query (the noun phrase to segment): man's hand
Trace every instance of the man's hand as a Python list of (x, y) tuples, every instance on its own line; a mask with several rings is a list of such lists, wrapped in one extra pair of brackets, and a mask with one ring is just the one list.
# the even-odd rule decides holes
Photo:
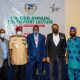
[(68, 56), (65, 56), (65, 61), (67, 65), (68, 63)]
[(50, 62), (50, 58), (48, 57), (47, 56), (46, 60), (49, 64)]
[(65, 57), (65, 61), (67, 65), (68, 63), (68, 52), (66, 50)]
[(42, 62), (46, 62), (46, 58), (44, 58), (43, 57)]

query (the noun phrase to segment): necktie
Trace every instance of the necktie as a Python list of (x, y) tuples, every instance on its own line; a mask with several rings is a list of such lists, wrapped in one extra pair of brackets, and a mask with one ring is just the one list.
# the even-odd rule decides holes
[(36, 49), (38, 46), (38, 35), (35, 35), (35, 39)]

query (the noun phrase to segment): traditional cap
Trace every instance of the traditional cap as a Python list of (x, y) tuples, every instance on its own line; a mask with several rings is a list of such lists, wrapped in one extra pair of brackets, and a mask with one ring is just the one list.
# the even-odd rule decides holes
[(23, 29), (22, 26), (16, 26), (16, 29), (14, 30), (19, 31)]
[(76, 27), (72, 26), (71, 25), (70, 30), (72, 30), (76, 31)]

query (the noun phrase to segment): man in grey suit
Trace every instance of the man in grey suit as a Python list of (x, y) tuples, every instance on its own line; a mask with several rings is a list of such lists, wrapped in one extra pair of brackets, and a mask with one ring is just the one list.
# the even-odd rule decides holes
[[(8, 41), (9, 40), (5, 39), (5, 30), (4, 29), (0, 29), (0, 80), (7, 80), (8, 78), (7, 74), (8, 75), (7, 71), (8, 73), (8, 50), (9, 52), (8, 45)], [(2, 76), (1, 77), (1, 75), (2, 75)]]
[[(0, 80), (1, 80), (1, 76), (2, 68), (4, 57), (1, 45), (0, 46)], [(1, 44), (1, 39), (0, 42)]]

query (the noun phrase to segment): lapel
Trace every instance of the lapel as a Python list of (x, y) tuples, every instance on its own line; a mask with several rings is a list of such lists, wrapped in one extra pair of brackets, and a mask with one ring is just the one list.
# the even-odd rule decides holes
[(0, 50), (2, 50), (1, 41), (0, 42)]
[(6, 48), (7, 51), (8, 49), (8, 40), (6, 38), (4, 41), (6, 45), (7, 50)]
[[(8, 43), (7, 39), (4, 39), (4, 42), (6, 46), (6, 50), (8, 50)], [(0, 44), (1, 49), (2, 47), (0, 42)]]
[(0, 41), (0, 52), (2, 50), (1, 43)]
[(38, 38), (38, 47), (41, 41), (41, 35), (39, 33)]
[(1, 40), (0, 43), (0, 53), (4, 54), (3, 53), (2, 47), (1, 44)]
[(53, 39), (53, 33), (51, 33), (51, 40), (52, 44), (56, 47), (54, 42)]
[(33, 44), (35, 44), (34, 35), (33, 33), (31, 37), (32, 38)]
[(61, 37), (60, 33), (59, 32), (59, 37), (60, 39), (58, 44), (57, 47), (60, 45), (62, 35)]

